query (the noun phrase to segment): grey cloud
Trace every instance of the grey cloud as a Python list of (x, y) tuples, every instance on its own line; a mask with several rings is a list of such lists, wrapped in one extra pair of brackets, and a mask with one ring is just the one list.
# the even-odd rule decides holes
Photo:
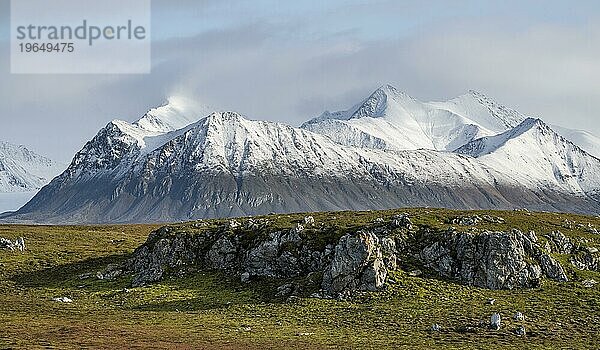
[(114, 118), (134, 120), (149, 108), (161, 104), (169, 94), (186, 94), (215, 107), (239, 111), (255, 119), (277, 120), (297, 125), (327, 109), (334, 110), (350, 107), (380, 85), (390, 83), (416, 97), (425, 100), (450, 98), (472, 89), (481, 90), (493, 97), (528, 114), (539, 116), (551, 123), (588, 130), (600, 135), (600, 122), (594, 119), (600, 94), (597, 82), (600, 77), (600, 52), (596, 44), (600, 38), (600, 27), (589, 24), (548, 26), (535, 23), (524, 27), (505, 29), (500, 20), (493, 23), (472, 22), (444, 23), (401, 39), (370, 41), (360, 39), (351, 31), (339, 31), (310, 40), (291, 35), (301, 24), (293, 20), (286, 24), (250, 21), (242, 22), (237, 26), (186, 37), (156, 42), (153, 48), (154, 71), (149, 75), (97, 76), (12, 76), (7, 74), (8, 64), (6, 52), (0, 55), (0, 114), (3, 126), (0, 130), (0, 139), (27, 144), (58, 159), (68, 160), (99, 128)]

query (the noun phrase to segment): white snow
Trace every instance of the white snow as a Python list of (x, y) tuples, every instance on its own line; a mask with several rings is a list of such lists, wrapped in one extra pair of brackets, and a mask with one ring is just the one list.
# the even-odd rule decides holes
[(162, 106), (149, 110), (146, 114), (136, 121), (132, 123), (121, 120), (113, 120), (112, 123), (118, 126), (121, 131), (135, 140), (140, 149), (145, 149), (142, 154), (149, 152), (163, 144), (177, 135), (179, 131), (207, 116), (215, 110), (213, 108), (198, 103), (193, 100), (179, 96), (173, 96), (168, 98), (168, 102)]
[(597, 158), (600, 158), (600, 138), (586, 131), (580, 130), (576, 130), (570, 129), (555, 125), (552, 125), (552, 129), (553, 129), (558, 133), (584, 150)]
[(471, 155), (484, 165), (495, 169), (506, 176), (511, 177), (519, 183), (531, 187), (544, 187), (562, 190), (566, 192), (579, 194), (598, 191), (600, 187), (600, 160), (591, 156), (580, 148), (557, 133), (539, 119), (528, 118), (515, 128), (495, 136), (478, 139), (462, 147), (457, 152)]
[(361, 103), (346, 111), (331, 113), (327, 112), (303, 125), (305, 129), (322, 134), (341, 144), (363, 147), (402, 150), (428, 149), (446, 151), (452, 151), (470, 141), (479, 137), (497, 134), (517, 125), (524, 117), (516, 112), (498, 104), (481, 94), (473, 91), (465, 95), (446, 102), (433, 102), (423, 103), (413, 98), (389, 85), (380, 88)]
[(171, 96), (165, 105), (150, 110), (141, 118), (132, 124), (146, 131), (160, 133), (164, 133), (174, 131), (185, 127), (199, 120), (214, 111), (211, 107), (201, 104), (192, 99), (180, 96)]

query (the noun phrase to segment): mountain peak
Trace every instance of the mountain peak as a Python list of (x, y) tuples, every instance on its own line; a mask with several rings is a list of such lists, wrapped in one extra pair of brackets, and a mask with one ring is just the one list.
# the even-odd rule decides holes
[(376, 92), (378, 91), (391, 94), (396, 94), (400, 93), (400, 91), (390, 84), (384, 84), (377, 89)]
[(181, 96), (171, 96), (167, 98), (167, 102), (160, 106), (149, 110), (144, 116), (132, 124), (148, 131), (163, 133), (174, 131), (185, 127), (199, 120), (214, 111), (214, 109), (189, 98)]
[[(524, 120), (517, 126), (503, 133), (493, 136), (479, 138), (461, 147), (455, 151), (456, 153), (467, 154), (474, 157), (478, 157), (492, 153), (514, 140), (520, 140), (529, 146), (534, 145), (541, 145), (548, 142), (557, 143), (571, 143), (558, 134), (539, 118), (533, 118), (529, 117)], [(524, 149), (520, 151), (532, 151)], [(578, 148), (576, 145), (571, 146)]]

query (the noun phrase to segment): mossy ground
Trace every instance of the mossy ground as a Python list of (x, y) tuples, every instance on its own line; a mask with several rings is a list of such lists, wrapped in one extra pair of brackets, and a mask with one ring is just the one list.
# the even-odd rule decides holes
[[(596, 349), (600, 347), (600, 286), (585, 289), (579, 281), (588, 278), (600, 279), (600, 273), (569, 270), (571, 282), (561, 283), (545, 281), (540, 289), (511, 291), (493, 291), (463, 286), (437, 278), (432, 273), (413, 278), (403, 271), (394, 272), (392, 278), (396, 281), (381, 292), (364, 294), (351, 301), (339, 301), (303, 298), (289, 302), (275, 296), (275, 288), (285, 281), (263, 280), (241, 285), (239, 277), (217, 272), (201, 272), (182, 278), (172, 278), (148, 287), (129, 288), (130, 276), (111, 281), (78, 278), (80, 274), (102, 270), (108, 264), (124, 260), (158, 226), (146, 225), (100, 226), (0, 226), (0, 237), (13, 238), (25, 236), (27, 252), (0, 252), (0, 348), (124, 348), (287, 349), (292, 348), (313, 349), (482, 348), (585, 348)], [(355, 230), (379, 217), (388, 218), (397, 213), (410, 212), (414, 224), (442, 230), (452, 226), (466, 231), (474, 228), (447, 224), (450, 218), (463, 215), (488, 214), (504, 217), (505, 224), (479, 223), (475, 230), (535, 230), (539, 235), (556, 229), (575, 239), (587, 239), (590, 246), (599, 246), (600, 235), (593, 234), (576, 224), (600, 226), (599, 218), (563, 214), (516, 212), (465, 212), (436, 209), (410, 209), (393, 211), (313, 213), (317, 226), (325, 222), (326, 234), (313, 232), (314, 244), (326, 244), (346, 232)], [(306, 215), (271, 215), (272, 229), (292, 227)], [(479, 327), (480, 322), (487, 322), (494, 311), (503, 315), (503, 327), (499, 332)], [(70, 304), (52, 302), (52, 297), (68, 296), (75, 301)], [(527, 328), (528, 336), (519, 338), (513, 331), (521, 324)], [(527, 317), (523, 322), (512, 321), (512, 315), (519, 310)], [(434, 322), (442, 325), (442, 332), (433, 333), (428, 330)], [(486, 304), (488, 297), (498, 300), (494, 305)], [(189, 229), (190, 224), (179, 224), (179, 229)], [(220, 223), (210, 221), (208, 228)]]

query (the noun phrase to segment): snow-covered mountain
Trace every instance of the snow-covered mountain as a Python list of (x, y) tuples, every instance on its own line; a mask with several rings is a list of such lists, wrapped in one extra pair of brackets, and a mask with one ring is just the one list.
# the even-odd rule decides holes
[(528, 118), (516, 127), (496, 136), (486, 137), (475, 140), (460, 148), (455, 152), (476, 157), (481, 164), (495, 169), (523, 185), (530, 187), (542, 184), (550, 188), (556, 188), (568, 193), (595, 194), (600, 188), (600, 161), (557, 133), (540, 119)]
[(378, 89), (366, 99), (348, 110), (334, 113), (328, 112), (303, 124), (302, 128), (328, 136), (337, 143), (365, 148), (401, 150), (430, 149), (444, 151), (452, 151), (477, 138), (497, 134), (515, 126), (526, 118), (522, 114), (498, 104), (479, 93), (474, 91), (449, 101), (423, 103), (388, 85)]
[(133, 222), (166, 221), (285, 212), (350, 209), (354, 210), (414, 206), (430, 206), (464, 208), (521, 208), (600, 213), (600, 161), (555, 132), (540, 120), (530, 119), (475, 92), (444, 102), (422, 103), (386, 85), (348, 111), (324, 114), (298, 128), (280, 123), (250, 120), (235, 112), (214, 112), (207, 115), (168, 105), (152, 110), (135, 123), (114, 120), (105, 127), (77, 153), (68, 169), (46, 186), (9, 220), (53, 222)]
[[(442, 102), (422, 102), (388, 85), (384, 85), (360, 103), (345, 111), (327, 112), (303, 124), (302, 128), (327, 136), (337, 143), (365, 148), (400, 150), (429, 149), (444, 151), (453, 151), (473, 140), (486, 136), (493, 136), (513, 128), (525, 120), (526, 116), (515, 110), (500, 104), (482, 93), (472, 90), (465, 94), (451, 100)], [(557, 133), (574, 143), (590, 154), (600, 158), (600, 138), (584, 131), (552, 126)]]
[(64, 170), (66, 166), (55, 162), (43, 156), (37, 154), (29, 150), (23, 146), (19, 146), (0, 141), (0, 213), (10, 210), (15, 210), (27, 202), (42, 187), (50, 182), (50, 180)]

